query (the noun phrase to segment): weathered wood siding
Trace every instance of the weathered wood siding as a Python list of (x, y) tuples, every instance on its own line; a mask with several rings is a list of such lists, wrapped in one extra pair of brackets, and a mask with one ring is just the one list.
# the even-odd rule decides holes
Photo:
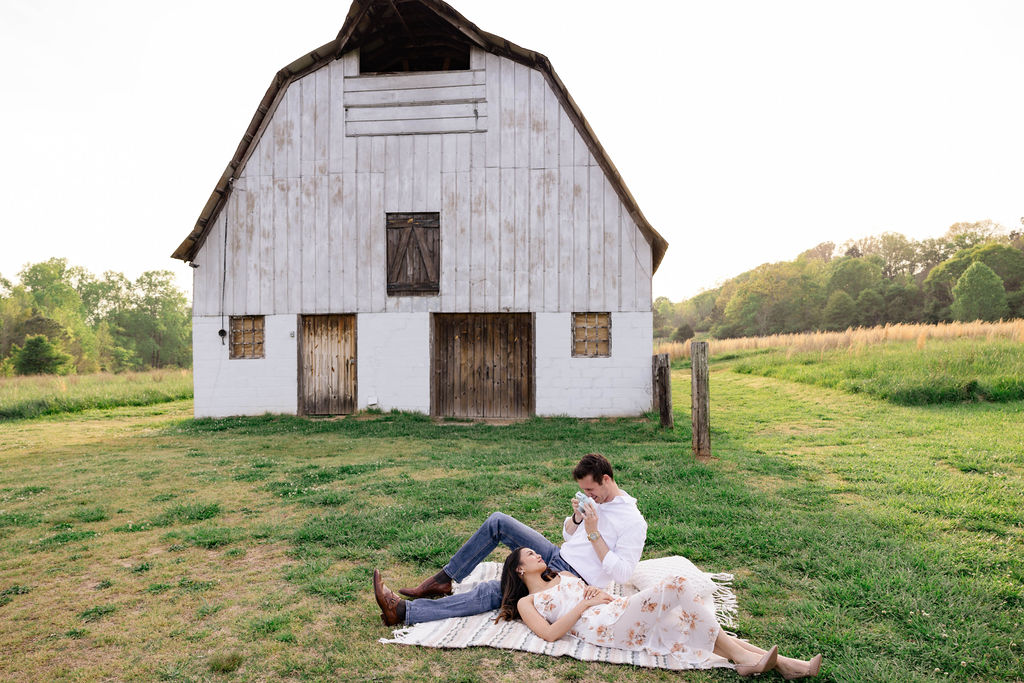
[(535, 410), (534, 333), (531, 315), (524, 313), (504, 314), (442, 314), (433, 316), (433, 331), (431, 369), (431, 414), (435, 416), (514, 418), (526, 418)]
[[(398, 311), (479, 312), (510, 311), (650, 311), (651, 250), (541, 73), (523, 65), (473, 49), (470, 78), (483, 81), (457, 86), (463, 100), (468, 92), (483, 93), (483, 102), (472, 102), (485, 117), (485, 132), (396, 134), (389, 119), (360, 121), (359, 135), (352, 135), (354, 118), (370, 116), (353, 106), (368, 91), (346, 92), (346, 85), (361, 81), (354, 52), (289, 85), (234, 185), (234, 191), (196, 258), (194, 315), (221, 314), (222, 264), (227, 264), (223, 295), (224, 314), (341, 313)], [(389, 297), (386, 293), (385, 212), (441, 212), (441, 282), (438, 296)], [(401, 76), (403, 85), (431, 74)]]
[(356, 408), (356, 320), (354, 315), (314, 315), (302, 317), (302, 333), (299, 354), (300, 361), (298, 406), (300, 413), (310, 415), (333, 415), (352, 413)]

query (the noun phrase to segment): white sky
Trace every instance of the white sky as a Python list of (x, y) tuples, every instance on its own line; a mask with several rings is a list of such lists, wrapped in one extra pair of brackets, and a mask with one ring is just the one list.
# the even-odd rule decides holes
[[(671, 244), (655, 280), (654, 293), (678, 301), (765, 261), (788, 260), (815, 244), (896, 230), (916, 239), (940, 235), (952, 222), (991, 219), (1016, 229), (1024, 212), (1024, 3), (1012, 0), (904, 1), (632, 0), (453, 0), (453, 6), (481, 28), (548, 55), (652, 224)], [(0, 106), (0, 235), (0, 273), (12, 279), (23, 265), (59, 255), (98, 274), (110, 268), (134, 278), (144, 270), (172, 269), (190, 293), (190, 270), (168, 256), (189, 232), (278, 68), (334, 38), (348, 10), (348, 0), (178, 0), (172, 4), (123, 0), (0, 0), (0, 62), (6, 67)]]

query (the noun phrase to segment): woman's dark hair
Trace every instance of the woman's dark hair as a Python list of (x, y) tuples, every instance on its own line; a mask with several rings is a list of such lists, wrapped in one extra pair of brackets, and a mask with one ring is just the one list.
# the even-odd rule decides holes
[[(518, 601), (529, 594), (528, 588), (516, 570), (519, 568), (521, 552), (525, 548), (521, 547), (515, 549), (506, 559), (503, 565), (501, 580), (501, 589), (502, 599), (498, 615), (494, 623), (504, 619), (509, 621), (520, 619), (520, 615), (518, 611)], [(541, 575), (544, 580), (549, 581), (554, 579), (558, 574), (548, 567)]]
[(582, 458), (573, 470), (572, 474), (574, 479), (578, 481), (584, 478), (585, 476), (590, 475), (595, 483), (601, 484), (605, 474), (614, 479), (611, 463), (603, 456), (596, 453), (589, 453)]

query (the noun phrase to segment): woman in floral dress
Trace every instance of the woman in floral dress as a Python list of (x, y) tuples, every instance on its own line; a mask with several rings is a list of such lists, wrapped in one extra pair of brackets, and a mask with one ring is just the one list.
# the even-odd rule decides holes
[(691, 667), (705, 666), (717, 656), (732, 660), (739, 675), (749, 676), (775, 669), (787, 680), (816, 675), (820, 667), (820, 654), (810, 661), (778, 657), (776, 646), (766, 651), (725, 633), (716, 620), (713, 605), (708, 605), (684, 577), (670, 577), (632, 596), (616, 598), (568, 573), (557, 574), (549, 570), (540, 555), (528, 548), (518, 548), (505, 560), (501, 581), (503, 598), (499, 619), (521, 619), (536, 634), (550, 643), (567, 634), (595, 645), (644, 651), (673, 658)]

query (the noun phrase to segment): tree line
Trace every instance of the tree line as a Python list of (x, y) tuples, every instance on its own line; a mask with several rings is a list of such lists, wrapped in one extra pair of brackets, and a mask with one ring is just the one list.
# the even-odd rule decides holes
[(18, 374), (117, 372), (155, 368), (191, 366), (191, 309), (186, 294), (176, 287), (171, 271), (146, 271), (133, 281), (118, 272), (107, 271), (100, 278), (81, 267), (69, 265), (66, 258), (52, 258), (47, 261), (26, 265), (18, 274), (14, 282), (0, 275), (0, 377)]
[(679, 304), (661, 296), (654, 301), (654, 337), (683, 341), (701, 332), (717, 339), (828, 330), (893, 323), (932, 323), (953, 321), (994, 320), (1024, 316), (1024, 231), (1011, 231), (992, 221), (953, 224), (941, 237), (916, 241), (894, 231), (847, 242), (838, 248), (833, 242), (824, 242), (798, 255), (795, 260), (763, 264)]

